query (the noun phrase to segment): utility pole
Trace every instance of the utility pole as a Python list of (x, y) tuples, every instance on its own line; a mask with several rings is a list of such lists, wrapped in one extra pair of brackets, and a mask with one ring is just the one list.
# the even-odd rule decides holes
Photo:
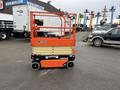
[(89, 12), (87, 8), (84, 12), (84, 21), (83, 26), (83, 30), (85, 30), (86, 22), (87, 17), (87, 13), (89, 13)]
[(100, 12), (99, 11), (96, 15), (96, 26), (99, 22), (99, 19), (101, 16)]
[(83, 30), (86, 30), (87, 32), (87, 25), (89, 18), (90, 17), (86, 16), (85, 21), (85, 27), (84, 25)]
[(89, 18), (87, 15), (85, 23), (87, 26), (87, 20), (88, 22)]
[(50, 0), (46, 3), (51, 4), (51, 0)]
[(91, 11), (89, 15), (90, 15), (90, 21), (89, 26), (90, 32), (92, 30), (92, 26), (94, 15), (95, 17), (94, 11)]
[(119, 23), (120, 26), (120, 15), (118, 15)]
[(80, 26), (83, 16), (80, 12), (78, 16), (78, 18), (77, 27), (81, 27)]
[(102, 12), (103, 14), (102, 18), (103, 16), (103, 21), (107, 16), (107, 11), (108, 13), (107, 8), (106, 6), (105, 6)]
[(111, 20), (110, 24), (113, 24), (114, 13), (116, 9), (115, 8), (113, 5), (110, 10), (111, 14)]

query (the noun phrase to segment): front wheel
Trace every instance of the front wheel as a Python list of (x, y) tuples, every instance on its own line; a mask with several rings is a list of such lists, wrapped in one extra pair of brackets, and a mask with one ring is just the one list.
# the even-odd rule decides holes
[(97, 47), (98, 47), (102, 46), (103, 42), (102, 39), (98, 38), (97, 38), (93, 40), (93, 45)]
[(34, 70), (38, 70), (42, 67), (41, 66), (39, 63), (35, 62), (33, 62), (32, 65), (32, 69)]

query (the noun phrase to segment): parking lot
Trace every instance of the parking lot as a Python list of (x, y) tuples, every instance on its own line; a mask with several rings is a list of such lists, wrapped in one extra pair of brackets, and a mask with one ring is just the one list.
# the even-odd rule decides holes
[(31, 67), (31, 58), (30, 60), (31, 50), (29, 40), (21, 39), (12, 39), (10, 40), (4, 41), (0, 41), (0, 90), (120, 90), (120, 48), (118, 47), (112, 46), (96, 47), (90, 46), (83, 42), (77, 42), (77, 46), (76, 47), (78, 51), (77, 53), (77, 57), (75, 63), (75, 67), (72, 69), (45, 69), (37, 71), (33, 71)]

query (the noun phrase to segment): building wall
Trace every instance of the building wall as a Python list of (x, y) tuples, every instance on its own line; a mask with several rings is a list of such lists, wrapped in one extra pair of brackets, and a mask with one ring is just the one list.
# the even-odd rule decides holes
[[(36, 4), (40, 5), (40, 6), (44, 7), (45, 10), (51, 12), (59, 12), (59, 10), (53, 6), (47, 3), (41, 2), (43, 1), (33, 0), (28, 0), (28, 1), (33, 3)], [(7, 8), (4, 4), (4, 9), (2, 10), (0, 10), (0, 14), (1, 13), (13, 14), (12, 11), (12, 6), (8, 6)], [(3, 0), (4, 2), (5, 4), (7, 0)]]

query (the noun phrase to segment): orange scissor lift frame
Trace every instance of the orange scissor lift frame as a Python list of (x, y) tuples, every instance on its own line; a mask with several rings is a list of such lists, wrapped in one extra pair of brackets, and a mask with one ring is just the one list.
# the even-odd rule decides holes
[[(31, 31), (31, 39), (32, 55), (31, 54), (32, 62), (32, 68), (36, 70), (39, 70), (41, 68), (58, 68), (65, 67), (69, 68), (74, 66), (75, 54), (75, 50), (76, 36), (76, 14), (69, 13), (65, 14), (66, 13), (43, 12), (32, 12), (30, 13)], [(60, 19), (61, 23), (59, 26), (40, 26), (35, 23), (35, 20), (36, 16), (43, 17), (55, 17)], [(41, 35), (40, 33), (44, 33), (40, 31), (42, 30), (40, 29), (54, 29), (52, 30), (57, 29), (61, 30), (61, 36), (53, 36), (55, 37), (50, 36), (44, 37), (38, 36), (38, 32)], [(69, 18), (69, 25), (66, 24), (66, 18)], [(72, 20), (74, 20), (74, 25), (72, 25)]]

